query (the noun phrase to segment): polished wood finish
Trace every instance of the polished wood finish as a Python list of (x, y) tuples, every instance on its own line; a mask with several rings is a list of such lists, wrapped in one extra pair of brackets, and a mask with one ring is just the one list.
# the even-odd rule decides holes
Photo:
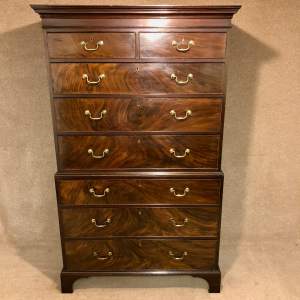
[[(106, 239), (104, 240), (69, 240), (65, 241), (66, 257), (66, 265), (69, 270), (80, 271), (99, 271), (103, 270), (107, 271), (146, 270), (157, 270), (161, 269), (174, 270), (183, 270), (210, 269), (216, 267), (216, 252), (217, 240), (188, 240), (136, 239)], [(184, 252), (188, 254), (181, 260), (174, 259), (174, 257), (181, 258)], [(94, 253), (96, 252), (102, 259), (98, 260)], [(110, 256), (106, 255), (109, 251), (113, 254)], [(173, 252), (174, 256), (169, 255), (169, 251)]]
[[(168, 237), (172, 236), (201, 237), (217, 238), (219, 207), (213, 207), (173, 208), (151, 207), (125, 207), (121, 209), (117, 208), (83, 208), (77, 207), (75, 208), (65, 208), (61, 210), (64, 232), (66, 238), (75, 238), (89, 237), (98, 238), (104, 236), (161, 236)], [(99, 228), (90, 220), (95, 219), (97, 225), (105, 225), (105, 227)], [(107, 218), (112, 219), (108, 225), (106, 221)], [(182, 226), (177, 228), (174, 224)], [(187, 218), (187, 222), (183, 221)]]
[[(221, 179), (121, 179), (68, 179), (57, 180), (57, 189), (59, 202), (64, 205), (137, 205), (141, 204), (154, 205), (215, 205), (220, 204), (221, 188)], [(102, 197), (97, 197), (89, 191), (92, 187), (96, 195), (100, 195), (104, 194), (105, 189), (109, 188), (109, 192)], [(179, 197), (175, 195), (183, 195), (186, 188), (190, 189), (185, 196)], [(172, 187), (176, 193), (169, 191)]]
[(62, 293), (73, 293), (73, 285), (76, 280), (82, 278), (98, 276), (140, 276), (142, 275), (150, 277), (151, 276), (169, 276), (188, 275), (206, 280), (208, 284), (208, 289), (209, 293), (220, 293), (221, 279), (221, 273), (219, 267), (215, 268), (190, 270), (162, 270), (127, 271), (70, 271), (63, 269), (61, 273), (61, 281)]
[(41, 16), (43, 21), (48, 17), (54, 17), (57, 15), (63, 15), (63, 17), (70, 15), (77, 16), (77, 20), (82, 16), (93, 18), (101, 15), (102, 17), (111, 15), (114, 16), (120, 15), (125, 18), (141, 16), (154, 16), (158, 17), (167, 16), (174, 16), (178, 17), (186, 15), (191, 16), (196, 16), (199, 18), (226, 18), (231, 19), (236, 12), (242, 7), (238, 5), (215, 5), (211, 6), (207, 5), (196, 6), (176, 5), (138, 5), (134, 6), (130, 5), (88, 5), (56, 5), (36, 4), (32, 4), (31, 8)]
[[(54, 102), (56, 123), (58, 132), (90, 132), (117, 131), (135, 131), (184, 132), (191, 132), (220, 133), (222, 122), (222, 111), (223, 99), (217, 98), (153, 98), (135, 97), (133, 96), (129, 98), (96, 98), (92, 99), (86, 98), (75, 99), (77, 98), (58, 99)], [(103, 110), (107, 112), (101, 120), (91, 120), (89, 116), (85, 114), (86, 109), (90, 111), (92, 117), (100, 117)], [(185, 120), (178, 120), (170, 113), (171, 109), (175, 111), (177, 117), (184, 117), (189, 109), (191, 111), (191, 116), (188, 115)]]
[[(135, 94), (139, 93), (143, 94), (164, 93), (183, 93), (187, 94), (208, 93), (220, 94), (224, 93), (224, 63), (163, 63), (99, 63), (95, 64), (91, 63), (55, 63), (50, 65), (53, 83), (53, 90), (54, 94), (80, 94), (84, 93), (95, 94), (110, 94), (114, 93), (119, 94), (123, 93), (128, 94)], [(186, 80), (189, 73), (193, 74), (193, 78), (186, 85), (180, 85), (170, 78), (173, 73), (182, 81)], [(90, 81), (97, 81), (99, 75), (104, 74), (105, 78), (98, 84), (89, 85), (83, 78), (83, 74), (87, 74)]]
[[(183, 135), (179, 136), (173, 135), (163, 135), (123, 136), (62, 136), (58, 137), (59, 153), (59, 162), (61, 171), (76, 170), (99, 170), (112, 169), (165, 168), (188, 168), (209, 169), (218, 170), (220, 139), (218, 135)], [(95, 158), (87, 152), (91, 148), (96, 156), (102, 155), (106, 148), (110, 151), (102, 158)], [(173, 155), (184, 155), (186, 149), (190, 149), (190, 153), (182, 158), (178, 158)], [(170, 153), (170, 149), (175, 149), (175, 154)]]
[(163, 5), (153, 6), (149, 5), (131, 6), (100, 6), (78, 5), (74, 6), (62, 5), (30, 5), (38, 13), (39, 13), (42, 19), (42, 25), (44, 29), (69, 28), (107, 28), (124, 28), (128, 27), (141, 28), (148, 28), (156, 27), (163, 28), (198, 28), (216, 28), (227, 29), (231, 27), (231, 19), (236, 12), (241, 8), (237, 5), (229, 6), (185, 6)]
[(93, 276), (136, 275), (189, 275), (205, 279), (209, 285), (209, 292), (220, 292), (221, 275), (218, 265), (222, 200), (223, 174), (221, 170), (221, 158), (225, 97), (225, 60), (227, 32), (231, 25), (231, 19), (240, 6), (98, 6), (32, 5), (33, 9), (41, 16), (47, 53), (52, 112), (58, 171), (55, 176), (63, 260), (64, 267), (61, 273), (61, 289), (63, 293), (73, 293), (73, 284), (76, 279)]
[[(50, 58), (126, 58), (135, 58), (135, 33), (97, 33), (91, 32), (85, 33), (48, 33), (47, 36), (48, 49)], [(86, 49), (98, 49), (94, 51), (87, 51), (81, 44), (82, 41), (86, 42)], [(103, 45), (97, 47), (97, 42), (103, 41)]]
[[(140, 33), (140, 50), (142, 58), (157, 58), (161, 57), (182, 59), (195, 58), (193, 59), (202, 58), (225, 58), (226, 33), (199, 33), (195, 32), (189, 33), (147, 33)], [(188, 42), (193, 40), (193, 45), (191, 45), (189, 50), (182, 52), (178, 51), (172, 44), (173, 40), (180, 44), (177, 48), (182, 49), (188, 49)]]
[(79, 19), (75, 19), (72, 17), (64, 18), (62, 13), (55, 18), (54, 17), (44, 18), (42, 24), (44, 29), (53, 29), (65, 27), (71, 30), (73, 29), (78, 30), (79, 22), (82, 28), (88, 28), (88, 30), (94, 29), (99, 30), (99, 28), (119, 29), (126, 28), (132, 28), (132, 27), (141, 29), (148, 28), (156, 28), (163, 27), (163, 29), (172, 29), (177, 31), (180, 28), (194, 29), (199, 30), (199, 28), (207, 29), (216, 28), (221, 30), (232, 27), (229, 19), (210, 18), (202, 19), (198, 15), (193, 18), (188, 16), (180, 18), (171, 18), (163, 19), (155, 17), (150, 17), (146, 16), (137, 18), (114, 18), (114, 16), (103, 18), (92, 18), (83, 16)]

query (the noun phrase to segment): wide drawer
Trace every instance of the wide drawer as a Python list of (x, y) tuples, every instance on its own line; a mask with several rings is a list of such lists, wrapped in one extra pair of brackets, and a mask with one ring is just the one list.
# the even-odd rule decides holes
[(112, 204), (121, 205), (141, 204), (154, 205), (172, 204), (177, 205), (220, 204), (221, 179), (187, 179), (183, 178), (181, 179), (87, 179), (85, 180), (81, 179), (57, 180), (56, 185), (59, 202), (65, 205), (108, 205)]
[(58, 136), (59, 165), (61, 170), (97, 170), (126, 168), (130, 169), (141, 168), (186, 168), (209, 169), (218, 169), (219, 165), (219, 159), (220, 137), (216, 135), (153, 135), (125, 136)]
[(181, 240), (137, 239), (106, 239), (104, 240), (70, 240), (64, 242), (65, 254), (65, 265), (66, 269), (76, 271), (107, 271), (109, 270), (114, 271), (145, 270), (154, 269), (161, 270), (178, 270), (211, 269), (216, 265), (217, 249), (217, 240)]
[(219, 132), (221, 127), (222, 103), (222, 99), (208, 98), (154, 98), (133, 97), (129, 98), (118, 98), (78, 99), (71, 98), (67, 99), (56, 99), (54, 102), (57, 132), (90, 131), (171, 131), (194, 132)]
[(191, 33), (140, 33), (140, 56), (143, 58), (180, 58), (184, 59), (191, 58), (225, 58), (226, 37), (226, 33), (199, 33), (193, 32)]
[(47, 39), (48, 49), (50, 58), (63, 58), (61, 59), (70, 58), (135, 58), (135, 33), (47, 33)]
[(54, 94), (79, 94), (83, 93), (96, 94), (126, 93), (131, 94), (146, 93), (144, 94), (169, 93), (189, 94), (206, 93), (215, 93), (219, 94), (224, 92), (224, 63), (129, 63), (92, 63), (88, 64), (80, 63), (54, 63), (50, 65), (53, 83), (53, 88)]
[(115, 236), (162, 236), (169, 237), (173, 236), (208, 237), (217, 237), (218, 231), (218, 223), (220, 210), (219, 207), (202, 207), (180, 208), (147, 207), (89, 208), (75, 207), (73, 208), (62, 208), (60, 212), (61, 213), (63, 230), (64, 237), (69, 238)]

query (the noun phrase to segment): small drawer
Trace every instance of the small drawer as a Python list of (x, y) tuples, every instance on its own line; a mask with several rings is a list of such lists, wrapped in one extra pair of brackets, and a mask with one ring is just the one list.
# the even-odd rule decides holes
[(220, 137), (217, 135), (142, 135), (138, 136), (124, 135), (119, 136), (58, 136), (58, 145), (59, 165), (61, 171), (76, 170), (94, 170), (117, 169), (123, 168), (128, 169), (150, 168), (154, 169), (159, 168), (174, 169), (190, 168), (216, 170), (219, 168), (219, 159)]
[(222, 108), (223, 100), (219, 98), (153, 98), (133, 97), (131, 98), (122, 98), (74, 99), (75, 98), (63, 99), (55, 99), (54, 104), (55, 109), (56, 125), (58, 132), (94, 131), (162, 131), (195, 132), (220, 132), (221, 126)]
[(64, 242), (66, 269), (72, 271), (130, 271), (155, 270), (182, 270), (211, 269), (216, 267), (217, 253), (217, 240), (170, 240), (148, 239), (106, 239), (104, 240), (70, 240)]
[(199, 58), (218, 58), (220, 59), (225, 57), (226, 37), (226, 33), (198, 33), (140, 33), (140, 54), (142, 58), (179, 58), (183, 59), (192, 58), (194, 59)]
[(48, 33), (47, 36), (48, 49), (50, 58), (58, 58), (62, 59), (75, 58), (135, 58), (135, 33)]
[(209, 237), (213, 238), (217, 237), (218, 231), (218, 223), (220, 211), (219, 207), (203, 207), (181, 208), (141, 207), (93, 208), (77, 207), (71, 208), (62, 208), (60, 211), (62, 217), (64, 238), (72, 238), (114, 236), (159, 236), (170, 237), (174, 236), (199, 237)]
[(170, 93), (181, 94), (224, 94), (224, 82), (225, 74), (224, 63), (125, 63), (68, 63), (53, 63), (50, 65), (53, 84), (53, 88), (54, 94), (110, 94), (114, 93), (119, 94), (136, 94), (140, 93), (145, 94)]
[(139, 204), (156, 205), (213, 205), (220, 204), (220, 196), (222, 183), (221, 179), (188, 179), (184, 178), (180, 179), (125, 179), (60, 179), (56, 181), (56, 185), (58, 196), (60, 203), (67, 205), (135, 205)]

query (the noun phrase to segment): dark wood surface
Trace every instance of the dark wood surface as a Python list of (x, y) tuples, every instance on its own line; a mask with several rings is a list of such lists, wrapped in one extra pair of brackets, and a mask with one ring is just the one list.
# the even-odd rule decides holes
[[(130, 94), (177, 93), (195, 94), (199, 93), (211, 93), (222, 94), (224, 91), (224, 63), (164, 63), (100, 63), (96, 64), (91, 63), (87, 64), (83, 63), (55, 63), (50, 65), (53, 83), (53, 90), (54, 94), (79, 94), (83, 93), (98, 94), (126, 93)], [(186, 85), (180, 85), (170, 78), (173, 73), (178, 77), (178, 80), (183, 81), (187, 80), (188, 74), (193, 74), (193, 78)], [(83, 74), (87, 74), (90, 81), (97, 81), (100, 75), (104, 73), (105, 77), (99, 84), (90, 85), (82, 78)]]
[(149, 277), (154, 276), (169, 276), (188, 275), (206, 280), (209, 286), (208, 289), (209, 293), (220, 293), (221, 283), (221, 273), (219, 267), (215, 268), (211, 268), (207, 269), (201, 268), (202, 269), (184, 270), (167, 270), (159, 269), (161, 270), (138, 271), (75, 271), (70, 271), (63, 269), (61, 273), (61, 287), (62, 293), (73, 293), (73, 285), (76, 280), (82, 278), (104, 276), (145, 276)]
[[(72, 293), (74, 281), (82, 277), (109, 275), (189, 275), (204, 278), (209, 284), (209, 292), (220, 292), (221, 273), (218, 266), (223, 177), (220, 167), (223, 129), (225, 94), (225, 60), (227, 31), (231, 26), (231, 19), (241, 6), (96, 6), (32, 5), (33, 9), (41, 16), (49, 65), (49, 79), (58, 171), (55, 175), (64, 266), (61, 275), (61, 289), (63, 293)], [(110, 152), (102, 159), (92, 158), (88, 152), (90, 148), (99, 156), (106, 147)], [(181, 156), (188, 147), (191, 151), (185, 158), (175, 158), (169, 151), (171, 147)], [(184, 116), (188, 109), (193, 112), (184, 120), (177, 120), (169, 112), (174, 109), (176, 116)], [(185, 81), (190, 73), (194, 74), (187, 84), (180, 84), (170, 77), (173, 72), (179, 81)], [(89, 84), (82, 74), (87, 74), (89, 81), (96, 81), (101, 74), (106, 75), (99, 84)], [(90, 120), (89, 115), (97, 118), (105, 108), (106, 112), (102, 120)], [(106, 218), (112, 218), (101, 228), (94, 225), (105, 222)], [(81, 41), (86, 41), (86, 47), (98, 49), (90, 51), (82, 46)], [(95, 197), (91, 190), (99, 196), (108, 188), (103, 197)], [(173, 42), (180, 43), (177, 50)], [(109, 250), (113, 254), (105, 259)]]
[[(217, 244), (216, 240), (180, 240), (126, 239), (108, 240), (71, 240), (65, 241), (66, 257), (66, 266), (69, 270), (78, 271), (91, 271), (100, 270), (113, 271), (140, 270), (147, 271), (163, 269), (172, 270), (183, 270), (208, 269), (216, 267), (216, 250)], [(187, 255), (180, 261), (173, 258), (181, 258), (186, 251)], [(107, 255), (109, 251), (113, 254), (111, 256)], [(168, 253), (172, 250), (173, 257)]]
[[(185, 178), (179, 179), (128, 179), (103, 179), (93, 180), (89, 179), (85, 180), (80, 179), (76, 180), (65, 179), (57, 181), (57, 189), (60, 203), (64, 205), (136, 205), (140, 204), (155, 205), (207, 205), (220, 204), (221, 183), (221, 179), (189, 179)], [(102, 197), (97, 197), (89, 191), (92, 187), (96, 195), (106, 195)], [(170, 192), (170, 188), (174, 188), (176, 195), (187, 195), (179, 197), (174, 195), (174, 192)], [(184, 192), (186, 188), (190, 188), (188, 192)], [(110, 192), (104, 192), (108, 187)]]
[(133, 171), (123, 169), (121, 170), (107, 170), (100, 172), (89, 171), (85, 172), (82, 171), (78, 172), (56, 172), (55, 177), (56, 181), (67, 179), (70, 180), (77, 179), (88, 180), (111, 179), (162, 179), (169, 179), (167, 180), (176, 179), (184, 180), (205, 179), (219, 179), (223, 180), (224, 174), (222, 170), (215, 171), (211, 171), (201, 170), (195, 172), (193, 169), (179, 170), (175, 170), (171, 172), (167, 170), (161, 169), (159, 171), (148, 169), (137, 170)]
[[(157, 131), (161, 132), (165, 131), (194, 132), (209, 132), (216, 133), (220, 132), (221, 127), (222, 105), (223, 99), (205, 98), (155, 98), (133, 97), (128, 98), (101, 98), (91, 99), (87, 98), (83, 99), (70, 98), (64, 99), (57, 99), (54, 101), (56, 124), (58, 132), (86, 132), (90, 131), (94, 132), (113, 131)], [(101, 120), (92, 120), (89, 115), (84, 114), (86, 110), (89, 110), (92, 118), (101, 117), (101, 113), (104, 109), (106, 113)], [(184, 120), (177, 120), (174, 115), (170, 114), (171, 109), (176, 112), (176, 117), (182, 118), (186, 116), (188, 109), (192, 113)]]
[[(65, 238), (75, 238), (113, 236), (161, 236), (168, 237), (177, 236), (192, 237), (203, 237), (216, 238), (218, 234), (218, 223), (219, 207), (199, 207), (185, 208), (146, 207), (142, 207), (105, 208), (84, 208), (78, 207), (61, 209)], [(105, 227), (99, 228), (90, 220), (95, 219), (97, 225), (106, 225)], [(106, 221), (107, 218), (112, 219), (108, 225)], [(173, 224), (184, 225), (181, 227), (177, 227)], [(187, 217), (188, 221), (184, 222)]]
[[(47, 37), (48, 49), (50, 58), (126, 58), (135, 58), (135, 33), (103, 33), (87, 32), (85, 33), (48, 33)], [(82, 41), (86, 42), (86, 49), (97, 49), (97, 41), (102, 41), (104, 45), (98, 46), (98, 50), (92, 51), (87, 51), (81, 44)]]
[(121, 15), (126, 18), (139, 15), (154, 15), (156, 16), (171, 15), (179, 17), (183, 15), (198, 15), (198, 17), (207, 18), (207, 17), (224, 18), (226, 13), (231, 18), (241, 7), (240, 5), (203, 5), (199, 6), (193, 5), (194, 6), (182, 5), (59, 5), (37, 4), (31, 4), (30, 7), (44, 19), (50, 15), (61, 14), (65, 15), (70, 14), (78, 14), (77, 19), (83, 14), (89, 15), (90, 18), (93, 18), (99, 14), (106, 15)]
[(147, 5), (141, 6), (97, 6), (79, 5), (75, 6), (61, 5), (30, 5), (41, 16), (43, 28), (56, 28), (65, 27), (70, 28), (75, 27), (76, 29), (80, 28), (105, 27), (115, 27), (119, 28), (134, 27), (143, 28), (147, 27), (178, 28), (182, 27), (206, 28), (221, 28), (225, 29), (231, 27), (231, 18), (241, 7), (237, 5), (227, 6), (189, 6), (159, 5), (151, 6)]
[[(115, 169), (127, 168), (131, 169), (138, 168), (179, 168), (218, 169), (219, 155), (219, 136), (215, 135), (184, 135), (180, 136), (172, 135), (144, 135), (142, 136), (62, 136), (58, 137), (59, 149), (59, 159), (61, 170), (65, 171), (72, 170), (92, 170)], [(102, 155), (105, 149), (109, 149), (109, 153), (100, 159), (92, 157), (88, 152), (89, 148), (93, 150), (94, 154), (98, 156)], [(170, 149), (174, 149), (176, 155), (184, 155), (186, 149), (190, 149), (190, 153), (182, 158), (175, 157), (174, 154), (170, 153)]]
[[(182, 59), (193, 58), (225, 58), (226, 33), (199, 33), (195, 32), (189, 33), (147, 33), (140, 33), (140, 56), (143, 58), (157, 58), (161, 57)], [(193, 41), (195, 45), (191, 45), (189, 50), (182, 52), (178, 51), (172, 44), (173, 41), (177, 41), (179, 50), (188, 48), (188, 42)]]

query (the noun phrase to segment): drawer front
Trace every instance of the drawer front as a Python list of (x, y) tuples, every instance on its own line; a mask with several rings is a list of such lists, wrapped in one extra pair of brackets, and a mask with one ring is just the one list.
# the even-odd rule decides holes
[(203, 132), (219, 132), (221, 127), (222, 103), (222, 99), (194, 98), (145, 98), (134, 97), (121, 99), (120, 98), (78, 99), (58, 99), (54, 101), (57, 131), (61, 132), (68, 131), (163, 131)]
[(115, 236), (182, 236), (217, 237), (218, 231), (219, 207), (182, 208), (140, 207), (104, 208), (86, 208), (77, 207), (73, 208), (67, 208), (61, 209), (61, 214), (63, 222), (64, 236), (69, 238)]
[(136, 204), (161, 205), (165, 204), (168, 205), (172, 204), (179, 205), (216, 204), (220, 204), (221, 179), (187, 179), (184, 178), (180, 179), (118, 179), (74, 180), (58, 180), (56, 185), (60, 203), (67, 205), (103, 205), (118, 204), (124, 205)]
[(88, 241), (76, 240), (65, 241), (65, 255), (66, 269), (76, 271), (99, 271), (104, 270), (119, 271), (159, 269), (164, 270), (180, 270), (203, 269), (210, 269), (214, 267), (216, 263), (217, 249), (217, 240), (159, 240), (149, 239), (145, 240), (127, 239), (90, 240)]
[(60, 169), (65, 170), (99, 170), (103, 169), (136, 168), (187, 168), (218, 169), (219, 155), (219, 136), (213, 135), (190, 135), (180, 136), (172, 135), (168, 136), (156, 135), (145, 135), (141, 136), (58, 136)]
[(48, 33), (47, 36), (48, 49), (50, 58), (125, 58), (135, 58), (135, 37), (134, 33)]
[(140, 33), (140, 54), (142, 58), (180, 58), (184, 59), (191, 58), (225, 58), (226, 37), (226, 33)]
[[(50, 65), (53, 83), (53, 89), (55, 94), (79, 94), (83, 93), (96, 94), (127, 93), (131, 94), (144, 93), (146, 94), (165, 93), (193, 94), (198, 93), (224, 93), (224, 63), (168, 63), (163, 64), (157, 63), (93, 63), (87, 64), (81, 63), (55, 63)], [(193, 78), (188, 77), (191, 73)]]

